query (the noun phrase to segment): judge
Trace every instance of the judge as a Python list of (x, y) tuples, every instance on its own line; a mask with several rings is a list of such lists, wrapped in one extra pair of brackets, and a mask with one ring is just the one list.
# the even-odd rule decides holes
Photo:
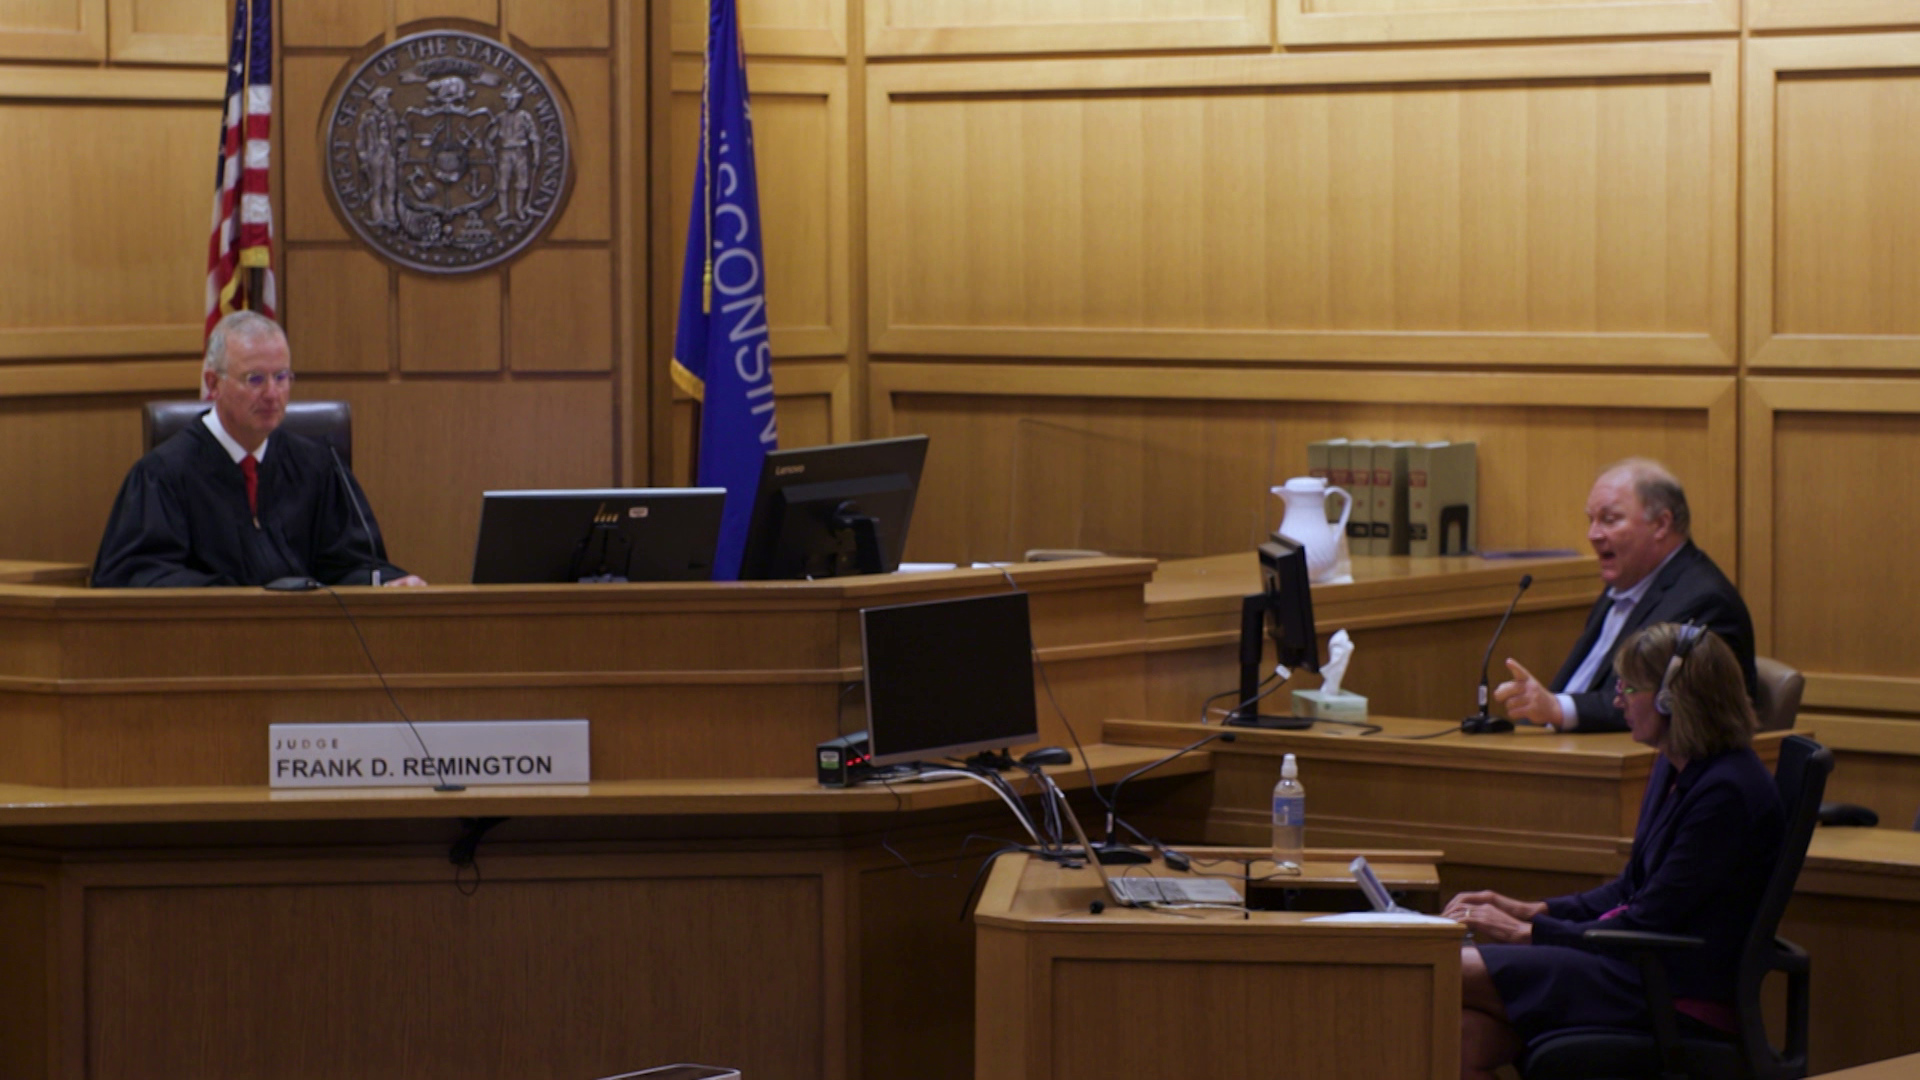
[(326, 584), (424, 585), (425, 581), (386, 561), (371, 510), (357, 484), (327, 446), (292, 432), (278, 432), (293, 382), (289, 348), (282, 328), (265, 316), (243, 310), (223, 318), (209, 336), (203, 372), (203, 396), (213, 408), (134, 464), (120, 491), (94, 564), (93, 587), (258, 586), (282, 578), (312, 578)]

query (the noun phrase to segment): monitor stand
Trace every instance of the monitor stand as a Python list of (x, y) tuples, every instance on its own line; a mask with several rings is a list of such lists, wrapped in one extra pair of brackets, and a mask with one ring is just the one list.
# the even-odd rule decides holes
[(626, 572), (631, 570), (632, 544), (615, 524), (596, 522), (576, 545), (567, 574), (567, 580), (583, 583), (623, 583), (629, 580), (628, 573), (615, 573), (611, 565), (613, 557), (613, 545), (617, 542), (625, 551)]
[(1255, 699), (1259, 693), (1261, 661), (1264, 648), (1264, 632), (1269, 603), (1268, 593), (1264, 592), (1246, 596), (1243, 600), (1240, 643), (1240, 682), (1238, 704), (1224, 722), (1227, 726), (1257, 728), (1271, 730), (1308, 730), (1315, 724), (1311, 718), (1260, 713)]
[(884, 573), (884, 564), (881, 555), (876, 518), (860, 512), (857, 504), (850, 500), (840, 504), (834, 513), (833, 526), (836, 533), (851, 531), (854, 539), (854, 573), (862, 575), (873, 575)]

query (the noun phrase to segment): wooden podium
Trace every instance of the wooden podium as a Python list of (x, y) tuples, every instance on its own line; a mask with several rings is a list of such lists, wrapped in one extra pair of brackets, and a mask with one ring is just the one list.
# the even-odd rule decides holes
[[(1458, 1075), (1460, 927), (1443, 925), (1391, 926), (1326, 923), (1300, 912), (1157, 912), (1111, 907), (1091, 915), (1089, 904), (1103, 895), (1091, 868), (1069, 870), (1022, 855), (1000, 859), (977, 909), (975, 1077), (979, 1080), (1110, 1080), (1113, 1076), (1177, 1077), (1450, 1078)], [(1307, 871), (1324, 879), (1336, 865), (1310, 850)]]

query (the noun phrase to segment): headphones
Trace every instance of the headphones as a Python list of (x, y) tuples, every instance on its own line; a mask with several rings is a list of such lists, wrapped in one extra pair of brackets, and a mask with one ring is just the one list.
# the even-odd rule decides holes
[(1686, 658), (1706, 633), (1706, 628), (1690, 622), (1678, 627), (1674, 651), (1664, 673), (1653, 703), (1655, 711), (1662, 716), (1672, 716), (1674, 703), (1672, 685)]

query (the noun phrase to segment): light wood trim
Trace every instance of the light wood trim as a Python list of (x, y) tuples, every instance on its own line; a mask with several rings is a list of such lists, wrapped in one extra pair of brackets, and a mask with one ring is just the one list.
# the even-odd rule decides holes
[[(1920, 68), (1920, 34), (1877, 34), (1860, 37), (1757, 39), (1748, 43), (1745, 76), (1744, 246), (1743, 288), (1746, 362), (1755, 367), (1818, 369), (1913, 369), (1917, 342), (1914, 336), (1840, 335), (1775, 335), (1776, 243), (1775, 171), (1777, 86), (1782, 72)], [(1821, 0), (1804, 8), (1809, 12), (1848, 7), (1848, 0)], [(1896, 5), (1862, 1), (1858, 7), (1890, 10)], [(1920, 15), (1909, 5), (1899, 5), (1907, 12), (1907, 22), (1920, 22)], [(1765, 8), (1768, 0), (1754, 0)]]
[(867, 73), (868, 333), (872, 351), (937, 355), (1269, 360), (1278, 353), (1294, 360), (1476, 365), (1653, 366), (1727, 366), (1737, 361), (1739, 133), (1738, 43), (1727, 41), (1686, 42), (1551, 46), (1524, 50), (1440, 49), (1397, 56), (1389, 85), (1652, 76), (1704, 76), (1711, 92), (1708, 331), (1704, 333), (1518, 333), (1022, 328), (895, 326), (892, 322), (891, 274), (904, 258), (892, 225), (899, 215), (888, 179), (893, 153), (888, 113), (897, 98), (938, 95), (1209, 89), (1227, 87), (1380, 86), (1384, 75), (1377, 55), (1346, 53), (1037, 61), (1016, 65), (989, 63), (877, 66)]
[(6, 398), (92, 394), (171, 393), (181, 397), (193, 397), (201, 366), (201, 360), (120, 361), (34, 365), (0, 365), (0, 399)]
[(1773, 517), (1776, 511), (1773, 480), (1775, 416), (1782, 412), (1795, 412), (1920, 414), (1920, 383), (1889, 379), (1856, 379), (1840, 380), (1754, 377), (1744, 380), (1745, 399), (1740, 478), (1745, 492), (1741, 514), (1741, 590), (1755, 625), (1756, 651), (1764, 655), (1771, 653), (1773, 632)]
[(0, 360), (10, 359), (78, 357), (120, 357), (177, 354), (199, 354), (203, 349), (204, 327), (197, 325), (161, 326), (0, 329)]
[(1165, 17), (1079, 23), (1068, 21), (1014, 25), (957, 24), (931, 27), (902, 27), (892, 17), (897, 6), (914, 0), (867, 0), (864, 6), (867, 55), (877, 57), (1127, 51), (1156, 52), (1165, 50), (1264, 47), (1274, 43), (1274, 15), (1271, 0), (1243, 0), (1240, 11), (1228, 18)]
[(217, 102), (222, 100), (225, 85), (223, 72), (156, 70), (121, 68), (91, 69), (0, 66), (0, 98), (28, 99)]
[[(846, 0), (828, 0), (825, 21), (817, 26), (772, 26), (741, 22), (744, 51), (750, 56), (845, 57), (848, 53), (848, 16)], [(669, 47), (674, 54), (699, 56), (705, 51), (708, 4), (703, 0), (693, 3), (673, 3), (669, 0), (653, 0), (670, 9)], [(699, 16), (695, 18), (672, 18), (682, 14)]]
[(1748, 0), (1748, 26), (1755, 30), (1776, 30), (1879, 26), (1920, 26), (1920, 10), (1907, 0)]
[(1738, 0), (1658, 0), (1648, 3), (1594, 2), (1495, 7), (1466, 3), (1448, 9), (1424, 5), (1407, 10), (1344, 12), (1325, 10), (1338, 5), (1322, 0), (1279, 0), (1281, 45), (1382, 44), (1429, 41), (1626, 36), (1692, 33), (1732, 33), (1740, 28)]
[(71, 0), (78, 25), (72, 29), (28, 29), (0, 26), (0, 56), (31, 61), (72, 60), (102, 60), (106, 59), (107, 23), (104, 0)]
[[(166, 34), (138, 30), (137, 0), (108, 0), (109, 53), (115, 62), (129, 62), (220, 67), (226, 62), (227, 40), (225, 32), (231, 21), (223, 17), (214, 20), (220, 31), (208, 35)], [(167, 0), (177, 4), (181, 0)]]
[(773, 367), (776, 398), (784, 396), (826, 396), (829, 400), (830, 428), (833, 442), (851, 441), (853, 437), (851, 374), (846, 363), (776, 363)]
[[(1828, 715), (1803, 711), (1796, 719), (1795, 731), (1809, 735), (1831, 749), (1875, 754), (1920, 758), (1920, 724), (1911, 719), (1897, 719)], [(1920, 695), (1909, 695), (1898, 707), (1908, 713), (1920, 712)], [(1845, 681), (1844, 677), (1828, 677), (1827, 690)], [(1869, 692), (1858, 696), (1879, 699), (1885, 697), (1868, 687)], [(1876, 680), (1862, 679), (1862, 683), (1872, 683)]]
[[(762, 62), (751, 65), (750, 84), (755, 96), (774, 95), (810, 96), (824, 98), (827, 121), (827, 143), (822, 152), (827, 168), (826, 243), (822, 251), (828, 294), (826, 326), (773, 325), (769, 332), (776, 358), (843, 356), (849, 349), (851, 319), (849, 216), (850, 218), (847, 71), (842, 67), (789, 63)], [(698, 95), (702, 89), (704, 74), (701, 62), (677, 58), (671, 66), (671, 93)], [(686, 222), (669, 226), (674, 235), (684, 240)], [(692, 170), (691, 156), (680, 166)], [(778, 297), (772, 299), (777, 314)]]
[[(1901, 677), (1809, 672), (1803, 673), (1806, 680), (1802, 703), (1807, 707), (1886, 712), (1907, 712), (1920, 714), (1920, 679)], [(1916, 737), (1920, 737), (1920, 725), (1913, 725)]]

